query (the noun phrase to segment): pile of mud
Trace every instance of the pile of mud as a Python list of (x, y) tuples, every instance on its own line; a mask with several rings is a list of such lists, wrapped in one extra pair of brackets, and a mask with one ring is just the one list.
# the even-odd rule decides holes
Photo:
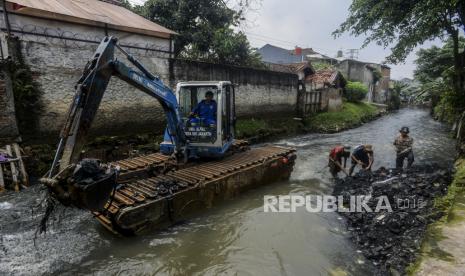
[[(434, 208), (434, 199), (447, 193), (448, 186), (451, 182), (452, 170), (441, 168), (436, 165), (426, 165), (412, 168), (407, 172), (401, 172), (382, 168), (371, 173), (363, 171), (352, 177), (337, 180), (333, 193), (336, 196), (343, 196), (345, 206), (349, 205), (351, 196), (369, 195), (367, 204), (373, 212), (340, 212), (340, 214), (347, 219), (348, 229), (352, 234), (352, 238), (362, 252), (379, 270), (379, 274), (386, 275), (392, 275), (405, 274), (406, 267), (415, 260), (428, 224), (440, 218), (443, 214)], [(387, 208), (378, 208), (379, 212), (374, 211), (381, 202), (383, 207), (387, 207), (386, 200), (387, 198), (392, 211)]]

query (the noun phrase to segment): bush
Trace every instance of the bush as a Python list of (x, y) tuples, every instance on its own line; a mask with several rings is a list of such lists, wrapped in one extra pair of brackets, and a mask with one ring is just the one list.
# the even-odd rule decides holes
[(347, 85), (346, 85), (344, 93), (344, 97), (350, 102), (359, 102), (363, 100), (366, 96), (368, 92), (368, 87), (362, 83), (360, 82), (354, 82), (348, 81)]

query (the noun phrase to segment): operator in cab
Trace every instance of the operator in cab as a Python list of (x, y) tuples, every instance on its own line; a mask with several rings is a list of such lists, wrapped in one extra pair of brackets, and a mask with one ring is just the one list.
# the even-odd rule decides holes
[(217, 108), (217, 104), (213, 97), (213, 92), (208, 90), (205, 94), (205, 99), (198, 103), (196, 107), (192, 111), (190, 115), (190, 121), (191, 125), (203, 124), (211, 127), (215, 127), (216, 125)]

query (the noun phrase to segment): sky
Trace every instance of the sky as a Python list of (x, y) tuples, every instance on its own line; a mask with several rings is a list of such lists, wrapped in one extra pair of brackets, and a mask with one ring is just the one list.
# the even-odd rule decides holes
[[(304, 47), (311, 47), (316, 51), (334, 57), (339, 49), (345, 53), (350, 49), (359, 49), (358, 59), (362, 61), (380, 63), (390, 54), (390, 50), (373, 44), (361, 49), (365, 37), (353, 37), (347, 34), (335, 39), (331, 34), (345, 19), (349, 14), (348, 10), (352, 0), (346, 0), (257, 0), (250, 11), (246, 15), (247, 22), (240, 29), (245, 32), (252, 46), (259, 48), (267, 43), (292, 50), (295, 46)], [(391, 79), (399, 79), (404, 77), (413, 78), (415, 51), (421, 48), (428, 48), (434, 45), (441, 45), (441, 41), (426, 42), (411, 53), (403, 64), (395, 65), (388, 64), (391, 68)], [(146, 0), (129, 0), (134, 4), (142, 4)]]

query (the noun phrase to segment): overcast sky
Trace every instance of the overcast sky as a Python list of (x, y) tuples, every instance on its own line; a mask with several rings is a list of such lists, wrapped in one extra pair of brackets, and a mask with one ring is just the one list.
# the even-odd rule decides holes
[[(301, 47), (310, 47), (319, 52), (331, 56), (335, 56), (337, 51), (341, 49), (345, 53), (350, 49), (359, 49), (363, 41), (362, 37), (355, 38), (346, 34), (339, 38), (334, 39), (331, 34), (347, 16), (351, 0), (263, 0), (260, 5), (254, 7), (254, 11), (249, 11), (247, 15), (247, 24), (241, 28), (247, 35), (252, 46), (259, 48), (267, 43), (289, 49), (293, 49), (297, 45)], [(391, 51), (374, 44), (359, 50), (359, 60), (380, 63)], [(412, 78), (413, 74), (415, 54), (411, 53), (404, 64), (391, 66), (391, 78), (398, 79), (405, 77)], [(426, 43), (420, 47), (429, 47), (434, 44), (441, 45), (440, 41)], [(135, 4), (142, 4), (146, 0), (129, 0)]]

